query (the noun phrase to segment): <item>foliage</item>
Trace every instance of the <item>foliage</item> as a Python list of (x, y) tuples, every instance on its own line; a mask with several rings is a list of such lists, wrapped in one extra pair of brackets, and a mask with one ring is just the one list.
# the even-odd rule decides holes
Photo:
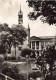
[(16, 57), (14, 56), (15, 57), (9, 56), (10, 57), (6, 56), (3, 58), (6, 60), (16, 60)]
[[(23, 44), (23, 43), (25, 40), (27, 35), (24, 27), (19, 25), (13, 25), (13, 27), (11, 28), (8, 27), (8, 24), (4, 23), (6, 24), (0, 24), (1, 32), (0, 30), (1, 34), (1, 37), (0, 46), (5, 47), (3, 49), (5, 50), (3, 50), (6, 54), (6, 52), (9, 53), (11, 52), (11, 47), (13, 44), (15, 48), (17, 45)], [(2, 49), (1, 50), (2, 52)]]
[(19, 75), (19, 70), (18, 70), (16, 65), (13, 65), (13, 66), (6, 63), (5, 65), (4, 63), (4, 66), (2, 70), (2, 73), (16, 80), (22, 80), (23, 79), (24, 80), (24, 78), (20, 73)]
[(2, 23), (4, 24), (0, 24), (0, 32), (5, 31), (7, 32), (10, 31), (10, 28), (9, 28), (7, 23)]
[(4, 23), (5, 24), (0, 24), (0, 53), (6, 53), (6, 47), (5, 43), (8, 42), (7, 39), (8, 34), (9, 36), (10, 27), (9, 29), (8, 24)]
[(29, 74), (29, 78), (30, 77), (34, 79), (38, 78), (39, 77), (40, 77), (44, 75), (39, 71), (35, 71), (37, 72), (32, 72)]
[(5, 54), (6, 53), (5, 46), (4, 45), (0, 45), (0, 54)]
[(4, 57), (1, 53), (0, 56), (0, 71), (2, 68), (4, 60)]
[(32, 51), (31, 50), (31, 49), (26, 48), (22, 50), (21, 55), (23, 57), (27, 57), (27, 55), (30, 56)]
[(56, 45), (56, 34), (53, 39), (54, 44)]
[(28, 14), (30, 15), (28, 15), (30, 19), (34, 20), (32, 19), (36, 20), (38, 18), (36, 17), (42, 16), (41, 19), (42, 21), (46, 23), (46, 22), (51, 25), (51, 24), (55, 24), (56, 22), (56, 1), (54, 0), (27, 0), (28, 4), (28, 6), (33, 8), (33, 11)]
[[(56, 60), (56, 51), (54, 46), (50, 46), (50, 48), (47, 48), (47, 50), (43, 52), (43, 54), (42, 55), (38, 57), (37, 62), (37, 64), (41, 66), (41, 71), (45, 74), (43, 75), (49, 74), (49, 77), (51, 75), (52, 76), (53, 75), (53, 71), (55, 67), (54, 63)], [(49, 69), (47, 71), (46, 65), (48, 64), (49, 65)]]
[(11, 29), (12, 39), (13, 42), (11, 42), (15, 45), (16, 44), (20, 45), (18, 44), (23, 44), (23, 43), (25, 40), (27, 35), (25, 30), (23, 26), (21, 25), (22, 26), (18, 25), (13, 25)]

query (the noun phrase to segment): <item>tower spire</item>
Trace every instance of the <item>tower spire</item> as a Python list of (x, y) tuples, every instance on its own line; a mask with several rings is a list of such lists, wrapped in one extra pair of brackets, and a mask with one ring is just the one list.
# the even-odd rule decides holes
[(21, 10), (21, 6), (20, 4), (20, 9), (18, 13), (18, 24), (22, 25), (23, 23), (23, 12)]
[(21, 11), (21, 3), (20, 5), (20, 13)]
[(28, 23), (28, 46), (30, 43), (30, 28)]
[(28, 22), (28, 29), (30, 29), (29, 24)]

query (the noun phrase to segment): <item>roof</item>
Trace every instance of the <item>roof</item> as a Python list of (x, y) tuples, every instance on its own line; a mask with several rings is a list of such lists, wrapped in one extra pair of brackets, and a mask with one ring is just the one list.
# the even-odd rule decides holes
[(42, 36), (39, 38), (44, 39), (53, 39), (55, 37), (53, 36)]
[(33, 36), (29, 38), (31, 39), (29, 40), (41, 40), (39, 37)]
[(51, 40), (55, 37), (53, 36), (43, 36), (39, 37), (35, 36), (31, 36), (33, 37), (30, 37), (30, 41), (34, 41), (38, 40), (36, 41), (45, 40)]

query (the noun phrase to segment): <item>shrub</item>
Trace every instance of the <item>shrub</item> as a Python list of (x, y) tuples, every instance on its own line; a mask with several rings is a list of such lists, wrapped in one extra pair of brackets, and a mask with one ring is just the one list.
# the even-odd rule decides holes
[(2, 73), (16, 80), (24, 80), (24, 79), (23, 75), (19, 74), (19, 70), (18, 70), (17, 66), (10, 66), (6, 63), (5, 65), (4, 63), (4, 66), (2, 70)]

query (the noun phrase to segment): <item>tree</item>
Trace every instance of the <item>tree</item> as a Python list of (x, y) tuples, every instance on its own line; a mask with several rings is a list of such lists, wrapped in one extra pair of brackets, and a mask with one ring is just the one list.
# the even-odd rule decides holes
[(16, 80), (24, 80), (24, 78), (22, 74), (19, 74), (19, 68), (18, 70), (17, 65), (13, 65), (13, 66), (7, 63), (5, 63), (3, 64), (2, 73)]
[[(44, 75), (39, 71), (33, 72), (33, 70), (30, 74), (29, 72), (29, 78), (33, 78), (35, 80), (37, 80), (35, 79)], [(31, 79), (29, 79), (29, 80), (30, 80)]]
[[(41, 70), (44, 74), (46, 78), (46, 75), (50, 74), (48, 75), (50, 76), (49, 79), (51, 77), (52, 79), (53, 72), (55, 67), (54, 63), (56, 60), (56, 51), (54, 46), (50, 46), (50, 48), (47, 48), (47, 50), (43, 52), (43, 54), (42, 55), (38, 57), (37, 62), (37, 64), (41, 66)], [(49, 65), (49, 69), (47, 71), (47, 66), (46, 68), (47, 63)]]
[(7, 53), (10, 53), (11, 51), (11, 46), (14, 45), (15, 49), (15, 57), (16, 55), (16, 46), (20, 45), (21, 43), (21, 46), (26, 39), (27, 34), (26, 33), (25, 28), (21, 25), (13, 25), (12, 28), (11, 27), (10, 29), (6, 23), (5, 24), (1, 24), (0, 27), (1, 25), (0, 29), (1, 27), (1, 45), (4, 45), (5, 47), (5, 51), (6, 49)]
[(14, 43), (16, 38), (16, 43), (18, 40), (18, 44), (23, 44), (23, 42), (24, 42), (27, 35), (25, 29), (22, 25), (13, 25), (11, 29), (12, 39), (13, 37)]
[(1, 54), (6, 53), (6, 46), (5, 45), (7, 41), (8, 43), (7, 38), (8, 34), (9, 36), (10, 27), (9, 29), (8, 24), (4, 23), (5, 24), (0, 24), (0, 53), (3, 53)]
[(53, 42), (55, 46), (56, 44), (56, 34), (53, 39)]
[(43, 16), (40, 18), (43, 22), (47, 23), (46, 22), (51, 25), (51, 24), (55, 24), (56, 22), (56, 0), (27, 0), (28, 4), (28, 6), (33, 8), (33, 11), (28, 14), (30, 15), (28, 15), (30, 19), (32, 19), (36, 20), (38, 18), (36, 17)]
[(0, 45), (0, 54), (5, 54), (6, 52), (5, 46), (4, 45)]
[(21, 55), (21, 56), (26, 58), (27, 56), (30, 57), (31, 53), (31, 49), (30, 48), (26, 48), (22, 50)]
[(25, 28), (21, 25), (13, 25), (11, 29), (11, 32), (10, 32), (12, 35), (12, 44), (14, 45), (15, 49), (15, 57), (16, 55), (16, 46), (20, 45), (24, 44), (23, 43), (26, 39), (27, 34), (26, 33)]

